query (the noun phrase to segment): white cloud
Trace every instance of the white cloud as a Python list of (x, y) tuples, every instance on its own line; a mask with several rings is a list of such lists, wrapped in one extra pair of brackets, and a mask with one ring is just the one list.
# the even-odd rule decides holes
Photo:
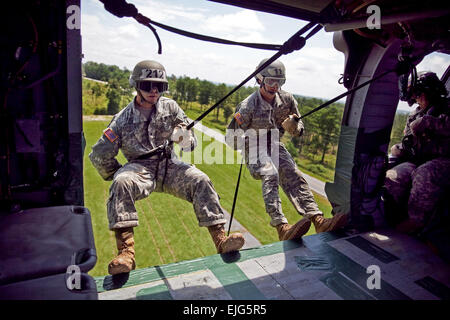
[(207, 16), (197, 21), (195, 32), (216, 37), (223, 38), (234, 41), (249, 42), (268, 42), (264, 39), (263, 32), (265, 28), (263, 24), (259, 19), (258, 16), (254, 11), (248, 10), (240, 10), (234, 13)]
[(139, 11), (139, 12), (153, 20), (163, 23), (178, 21), (181, 19), (185, 20), (189, 20), (198, 22), (204, 19), (203, 10), (195, 8), (188, 6), (169, 4), (167, 2), (153, 1), (136, 1), (135, 4)]
[[(156, 42), (151, 31), (129, 18), (118, 19), (105, 11), (99, 1), (87, 1), (82, 13), (82, 27), (84, 62), (89, 61), (102, 62), (132, 69), (137, 62), (146, 59), (157, 60), (165, 66), (168, 73), (178, 76), (185, 75), (216, 82), (223, 82), (231, 85), (239, 83), (251, 73), (262, 59), (272, 56), (275, 52), (209, 43), (187, 38), (157, 29), (162, 41), (163, 54), (158, 56)], [(216, 10), (217, 4), (194, 5), (194, 1), (183, 4), (166, 2), (133, 0), (140, 12), (157, 21), (182, 29), (236, 41), (271, 43), (280, 43), (287, 39), (298, 27), (298, 23), (286, 20), (282, 17), (267, 16), (253, 11), (227, 7), (227, 10)], [(344, 91), (344, 87), (336, 82), (343, 71), (344, 56), (333, 48), (328, 35), (320, 33), (301, 50), (282, 57), (281, 61), (286, 65), (288, 78), (285, 87), (287, 91), (303, 95), (330, 98)], [(326, 39), (322, 49), (318, 47), (322, 38)], [(249, 80), (246, 85), (253, 85), (255, 81)]]
[(137, 39), (139, 36), (139, 31), (137, 26), (134, 22), (133, 24), (127, 24), (122, 26), (118, 28), (117, 32), (118, 36), (123, 37), (130, 37), (134, 39)]
[(142, 32), (137, 24), (130, 21), (123, 20), (124, 23), (118, 23), (113, 20), (113, 25), (105, 24), (103, 19), (99, 16), (87, 14), (84, 14), (82, 18), (82, 26), (81, 30), (82, 38), (82, 48), (85, 55), (85, 61), (94, 61), (109, 64), (115, 64), (122, 68), (126, 66), (130, 69), (130, 65), (136, 64), (136, 53), (139, 43), (139, 39), (143, 39)]
[(338, 52), (334, 47), (325, 48), (321, 47), (309, 47), (307, 46), (301, 50), (301, 55), (303, 55), (307, 57), (312, 58), (319, 61), (335, 61), (340, 58), (343, 57), (342, 53)]
[(338, 95), (346, 90), (344, 86), (338, 83), (339, 78), (343, 72), (344, 62), (344, 56), (333, 48), (307, 47), (298, 52), (281, 58), (286, 66), (287, 78), (285, 88), (293, 93), (307, 96), (311, 96), (325, 98), (331, 98)]
[(418, 72), (419, 71), (432, 71), (434, 72), (439, 76), (437, 77), (441, 77), (450, 63), (450, 56), (445, 54), (439, 53), (432, 53), (424, 58), (421, 62), (417, 67)]
[(259, 20), (257, 15), (254, 11), (248, 10), (241, 10), (237, 12), (232, 14), (217, 15), (207, 18), (204, 23), (204, 29), (209, 30), (213, 32), (223, 33), (240, 32), (247, 30), (254, 32), (255, 31), (264, 31), (264, 26)]

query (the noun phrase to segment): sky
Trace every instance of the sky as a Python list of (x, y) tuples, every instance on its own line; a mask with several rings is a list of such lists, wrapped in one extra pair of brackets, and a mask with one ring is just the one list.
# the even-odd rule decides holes
[[(211, 43), (188, 38), (156, 28), (162, 43), (162, 55), (158, 54), (157, 42), (151, 31), (131, 18), (118, 18), (106, 11), (99, 0), (82, 0), (81, 5), (81, 26), (83, 63), (91, 61), (113, 65), (132, 70), (137, 62), (144, 60), (155, 60), (163, 64), (168, 75), (187, 76), (235, 86), (253, 72), (260, 61), (273, 55), (275, 51), (262, 50)], [(136, 6), (139, 12), (153, 20), (180, 29), (235, 41), (282, 44), (308, 22), (203, 0), (127, 0)], [(288, 55), (284, 55), (279, 59), (286, 67), (287, 79), (283, 89), (295, 94), (326, 99), (330, 99), (346, 91), (345, 87), (337, 82), (344, 70), (344, 55), (333, 47), (333, 34), (322, 30), (308, 40), (305, 47)], [(450, 62), (450, 56), (443, 54), (433, 54), (426, 57), (418, 67), (418, 71), (431, 70), (441, 76)], [(400, 102), (399, 110), (412, 110), (406, 103)], [(246, 85), (251, 86), (255, 85), (255, 80), (249, 80)]]

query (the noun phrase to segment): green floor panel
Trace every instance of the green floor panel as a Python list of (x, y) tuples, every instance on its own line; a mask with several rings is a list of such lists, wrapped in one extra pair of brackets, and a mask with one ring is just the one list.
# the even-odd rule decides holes
[(235, 264), (223, 264), (221, 265), (210, 269), (219, 281), (234, 300), (266, 300), (266, 298), (257, 288), (252, 281), (248, 279), (241, 269)]
[(300, 241), (287, 241), (279, 242), (255, 248), (243, 250), (235, 253), (224, 254), (220, 255), (218, 254), (194, 260), (184, 261), (166, 265), (134, 270), (127, 274), (122, 274), (113, 276), (97, 277), (95, 279), (97, 286), (97, 291), (100, 292), (133, 286), (158, 280), (183, 274), (201, 270), (213, 269), (216, 266), (220, 266), (224, 264), (231, 264), (259, 257), (283, 252), (298, 248), (304, 244)]
[(121, 274), (113, 276), (97, 277), (95, 279), (97, 286), (97, 290), (99, 293), (104, 291), (133, 286), (150, 282), (182, 274), (196, 271), (206, 269), (202, 261), (195, 260), (193, 261), (184, 261), (166, 265), (134, 270), (128, 274)]
[(136, 296), (137, 300), (173, 300), (173, 298), (171, 295), (169, 290), (165, 284), (161, 284), (150, 288), (146, 288), (141, 290), (136, 293)]
[(133, 286), (167, 278), (187, 273), (203, 270), (219, 268), (225, 265), (233, 264), (255, 258), (286, 252), (304, 246), (304, 239), (312, 238), (316, 243), (322, 243), (338, 239), (347, 235), (342, 232), (328, 232), (308, 236), (298, 240), (294, 240), (277, 242), (255, 248), (247, 249), (232, 253), (224, 254), (217, 254), (194, 260), (184, 261), (160, 266), (156, 266), (132, 271), (128, 274), (111, 275), (95, 278), (98, 293), (106, 291)]

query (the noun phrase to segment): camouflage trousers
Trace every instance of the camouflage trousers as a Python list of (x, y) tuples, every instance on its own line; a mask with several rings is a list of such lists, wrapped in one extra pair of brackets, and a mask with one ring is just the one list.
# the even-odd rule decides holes
[(157, 160), (135, 161), (127, 163), (116, 172), (110, 190), (110, 195), (107, 204), (107, 211), (110, 230), (119, 228), (134, 227), (138, 226), (138, 214), (135, 205), (135, 201), (143, 199), (149, 196), (153, 191), (168, 193), (177, 197), (188, 201), (192, 203), (199, 225), (207, 227), (213, 225), (226, 223), (223, 210), (219, 202), (219, 197), (207, 175), (194, 166), (187, 164), (176, 159), (169, 160), (164, 185), (162, 185), (165, 169), (165, 160)]
[[(281, 143), (279, 147), (278, 161), (271, 161), (271, 159), (263, 160), (258, 160), (258, 164), (246, 164), (253, 178), (262, 181), (262, 193), (265, 205), (266, 211), (271, 218), (270, 225), (274, 227), (282, 223), (289, 223), (282, 211), (281, 198), (280, 200), (278, 186), (280, 185), (299, 214), (309, 219), (318, 214), (322, 214), (307, 183), (292, 157)], [(279, 164), (277, 169), (274, 162)]]
[(386, 172), (385, 186), (387, 191), (397, 203), (408, 202), (408, 217), (422, 226), (426, 222), (426, 218), (430, 217), (435, 209), (438, 202), (442, 198), (444, 193), (450, 186), (450, 159), (444, 158), (437, 158), (418, 166), (410, 162), (404, 162), (394, 167)]

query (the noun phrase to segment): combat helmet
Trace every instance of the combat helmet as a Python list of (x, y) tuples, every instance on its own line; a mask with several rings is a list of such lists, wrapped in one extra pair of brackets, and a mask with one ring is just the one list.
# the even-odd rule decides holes
[(415, 80), (410, 76), (408, 80), (408, 91), (407, 96), (409, 97), (408, 104), (411, 105), (415, 102), (414, 95), (418, 97), (421, 93), (425, 93), (427, 97), (430, 101), (433, 101), (444, 98), (446, 97), (448, 93), (444, 84), (438, 77), (435, 72), (426, 71), (422, 71), (417, 74), (417, 78)]
[(146, 89), (151, 88), (154, 86), (157, 87), (159, 92), (164, 92), (168, 90), (168, 83), (165, 69), (163, 65), (155, 61), (149, 60), (145, 60), (136, 64), (130, 76), (129, 80), (130, 86), (131, 86), (137, 89), (144, 89), (139, 87), (142, 85), (145, 85)]
[[(286, 70), (284, 64), (280, 61), (277, 60), (273, 62), (268, 66), (258, 73), (257, 73), (255, 77), (257, 81), (261, 84), (263, 83), (265, 79), (271, 79), (278, 80), (280, 84), (280, 86), (284, 84), (286, 79)], [(258, 65), (256, 69), (257, 69), (270, 59), (266, 58), (261, 61)]]

